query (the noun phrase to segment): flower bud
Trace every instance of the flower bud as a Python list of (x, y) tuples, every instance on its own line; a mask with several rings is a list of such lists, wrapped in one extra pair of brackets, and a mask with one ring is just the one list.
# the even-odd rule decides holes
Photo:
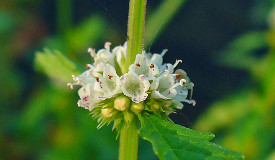
[(130, 99), (125, 96), (121, 96), (117, 97), (114, 101), (114, 108), (118, 110), (123, 111), (129, 108), (130, 103)]
[(150, 104), (151, 107), (154, 112), (156, 112), (160, 109), (160, 105), (156, 102), (154, 102)]
[(112, 112), (112, 108), (102, 108), (101, 111), (101, 113), (104, 117), (109, 118), (113, 117), (116, 113), (114, 112)]
[(168, 108), (172, 105), (173, 101), (169, 100), (165, 100), (167, 101), (164, 101), (163, 106), (166, 108)]
[(141, 112), (144, 108), (144, 104), (141, 102), (139, 103), (132, 103), (131, 107), (131, 111), (137, 114)]

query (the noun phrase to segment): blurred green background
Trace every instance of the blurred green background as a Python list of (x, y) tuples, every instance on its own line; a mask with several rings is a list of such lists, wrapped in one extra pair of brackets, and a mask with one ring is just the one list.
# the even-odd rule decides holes
[[(114, 46), (124, 43), (127, 32), (128, 1), (120, 0), (0, 0), (0, 96), (0, 160), (32, 160), (36, 159), (67, 160), (83, 159), (104, 160), (117, 159), (118, 149), (118, 143), (115, 131), (111, 132), (111, 126), (106, 126), (98, 130), (96, 121), (92, 119), (87, 110), (77, 107), (76, 103), (78, 98), (76, 90), (72, 91), (65, 84), (72, 81), (67, 70), (61, 70), (64, 65), (70, 66), (69, 63), (63, 63), (64, 57), (49, 53), (56, 50), (77, 63), (79, 68), (83, 70), (86, 63), (90, 63), (90, 58), (86, 48), (91, 47), (98, 49), (103, 48), (104, 42), (109, 41)], [(165, 56), (165, 62), (173, 63), (177, 59), (184, 60), (180, 67), (185, 69), (195, 84), (194, 98), (197, 102), (197, 106), (185, 105), (184, 109), (171, 116), (175, 123), (202, 131), (209, 131), (216, 134), (215, 142), (233, 150), (243, 152), (248, 160), (275, 160), (275, 13), (274, 0), (190, 0), (185, 2), (176, 0), (148, 1), (145, 42), (146, 50), (159, 53), (165, 48), (170, 49)], [(151, 160), (158, 159), (154, 156), (150, 143), (140, 139), (139, 160)], [(46, 68), (47, 64), (42, 63), (39, 57), (47, 56), (52, 67)], [(36, 51), (42, 52), (35, 56)], [(50, 50), (44, 51), (44, 46)]]

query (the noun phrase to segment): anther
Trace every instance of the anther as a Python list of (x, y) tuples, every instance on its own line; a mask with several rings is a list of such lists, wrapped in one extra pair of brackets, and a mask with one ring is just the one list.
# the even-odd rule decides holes
[(68, 85), (72, 90), (73, 88), (73, 84), (71, 83), (67, 83), (67, 87)]
[(85, 66), (86, 69), (89, 69), (89, 65), (87, 63)]
[(183, 86), (183, 83), (186, 83), (186, 80), (185, 79), (181, 79), (180, 81), (180, 85)]

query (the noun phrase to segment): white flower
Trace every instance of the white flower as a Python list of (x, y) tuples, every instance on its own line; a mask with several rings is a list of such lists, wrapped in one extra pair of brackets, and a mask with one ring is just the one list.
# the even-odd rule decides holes
[(152, 55), (152, 57), (150, 59), (150, 63), (152, 63), (156, 65), (160, 68), (162, 65), (163, 61), (163, 57), (168, 50), (166, 49), (164, 50), (163, 50), (161, 54), (156, 54), (156, 53)]
[(95, 50), (91, 48), (88, 49), (88, 53), (89, 51), (91, 55), (93, 60), (95, 61), (94, 65), (97, 66), (97, 64), (98, 64), (102, 62), (105, 64), (108, 63), (112, 65), (113, 67), (115, 64), (114, 60), (114, 56), (110, 51), (110, 47), (111, 43), (107, 42), (105, 44), (105, 48), (98, 51), (96, 55), (95, 53)]
[(150, 86), (149, 80), (145, 79), (143, 75), (139, 75), (139, 77), (136, 73), (132, 72), (127, 72), (122, 78), (122, 88), (121, 88), (123, 93), (127, 96), (131, 98), (133, 102), (138, 103), (145, 100), (148, 96), (147, 92)]
[[(162, 112), (168, 114), (172, 113), (175, 108), (182, 108), (183, 106), (182, 102), (184, 102), (195, 105), (195, 101), (191, 99), (194, 85), (190, 80), (185, 71), (179, 69), (175, 71), (175, 69), (182, 60), (178, 60), (173, 64), (167, 63), (163, 65), (163, 57), (167, 51), (167, 49), (163, 50), (161, 54), (147, 54), (144, 50), (142, 54), (137, 54), (134, 63), (130, 65), (129, 69), (125, 67), (127, 55), (127, 42), (122, 46), (117, 46), (111, 52), (110, 50), (111, 43), (106, 42), (104, 49), (99, 50), (96, 54), (95, 50), (90, 48), (88, 51), (92, 57), (93, 64), (87, 64), (86, 66), (88, 69), (78, 76), (73, 76), (75, 83), (67, 83), (72, 89), (74, 85), (80, 85), (81, 87), (78, 92), (80, 99), (78, 102), (78, 106), (91, 110), (97, 113), (96, 116), (105, 119), (118, 117), (126, 114), (126, 112), (130, 114), (138, 114), (145, 110), (153, 113)], [(191, 89), (191, 95), (188, 100), (187, 98)]]
[(127, 54), (127, 42), (124, 42), (126, 43), (122, 46), (118, 46), (116, 47), (112, 50), (112, 54), (114, 55), (117, 62), (120, 68), (124, 67), (122, 65), (125, 63)]
[(110, 98), (114, 95), (120, 92), (121, 82), (119, 77), (116, 72), (115, 68), (109, 64), (106, 64), (104, 67), (102, 74), (98, 73), (98, 77), (96, 77), (96, 80), (94, 89), (97, 91), (102, 93), (102, 96), (98, 98), (103, 99)]
[(158, 74), (159, 74), (159, 70), (157, 65), (153, 63), (149, 63), (148, 57), (145, 56), (145, 54), (137, 54), (136, 56), (135, 63), (131, 65), (130, 64), (129, 71), (133, 71), (134, 72), (138, 75), (143, 75), (148, 78), (151, 79)]
[(173, 65), (169, 63), (163, 64), (160, 69), (161, 74), (162, 73), (167, 72), (170, 74), (172, 74), (173, 73), (175, 68), (176, 68), (178, 64), (182, 62), (182, 60), (176, 60), (175, 64)]
[(68, 83), (68, 87), (69, 85), (72, 89), (74, 85), (80, 85), (82, 86), (79, 90), (78, 92), (80, 99), (77, 104), (78, 104), (79, 107), (82, 107), (86, 109), (91, 110), (94, 108), (99, 101), (99, 97), (100, 93), (95, 91), (94, 88), (95, 79), (90, 75), (91, 70), (86, 70), (82, 75), (78, 76), (72, 76), (76, 83), (70, 84), (72, 83)]
[(152, 91), (152, 95), (150, 95), (154, 98), (170, 99), (176, 97), (177, 93), (176, 87), (181, 86), (182, 86), (184, 82), (185, 84), (185, 80), (183, 79), (179, 81), (181, 82), (175, 83), (174, 77), (171, 75), (169, 75), (163, 74), (161, 77), (155, 80), (154, 81), (153, 87), (150, 88), (154, 91)]

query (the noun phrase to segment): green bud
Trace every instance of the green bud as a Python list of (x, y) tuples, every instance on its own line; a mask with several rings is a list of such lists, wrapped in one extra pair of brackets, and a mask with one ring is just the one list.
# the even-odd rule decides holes
[(151, 107), (154, 112), (157, 112), (160, 108), (160, 107), (159, 103), (155, 102), (154, 102), (150, 104)]
[(126, 123), (128, 123), (132, 121), (134, 117), (134, 114), (129, 111), (125, 111), (124, 114), (124, 119)]
[(137, 114), (141, 112), (144, 108), (144, 104), (141, 102), (139, 103), (132, 103), (131, 106), (131, 111)]
[(114, 112), (112, 112), (112, 108), (102, 108), (101, 111), (101, 113), (104, 117), (109, 118), (113, 117), (116, 113)]
[(164, 107), (167, 108), (168, 108), (172, 105), (173, 101), (169, 100), (165, 100), (163, 104)]
[(121, 111), (124, 111), (129, 108), (130, 103), (130, 99), (128, 97), (124, 96), (121, 96), (117, 97), (114, 101), (114, 108)]

